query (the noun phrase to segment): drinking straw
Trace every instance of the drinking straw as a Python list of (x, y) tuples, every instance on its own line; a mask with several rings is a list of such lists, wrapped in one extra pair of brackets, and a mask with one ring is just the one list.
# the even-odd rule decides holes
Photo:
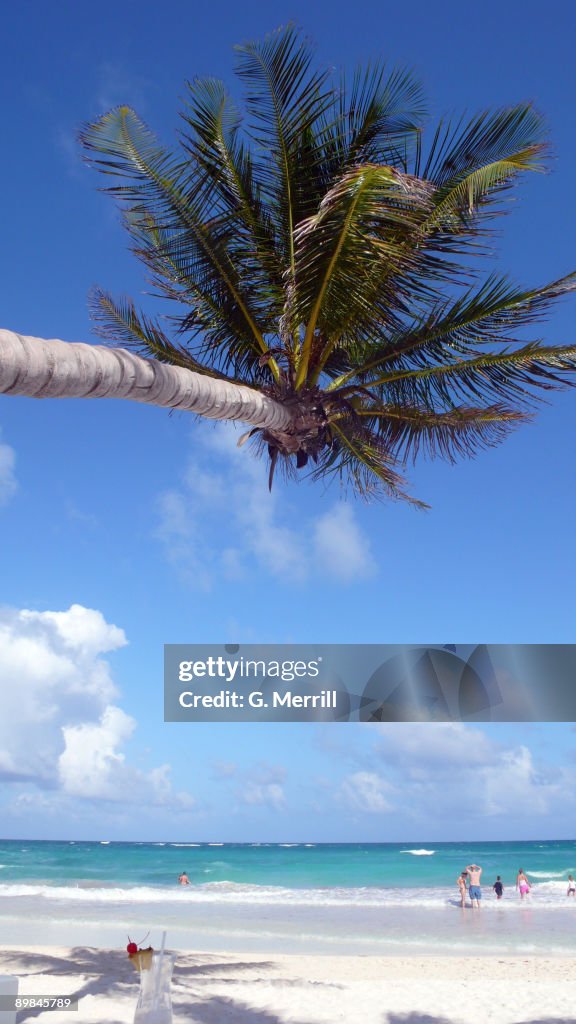
[(161, 945), (157, 961), (155, 965), (155, 980), (153, 998), (153, 1006), (156, 1007), (160, 984), (162, 961), (164, 954), (164, 952), (167, 932), (163, 930)]

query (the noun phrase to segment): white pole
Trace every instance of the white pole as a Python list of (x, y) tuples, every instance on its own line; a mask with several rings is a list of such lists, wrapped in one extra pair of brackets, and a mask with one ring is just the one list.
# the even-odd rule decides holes
[(158, 999), (162, 969), (162, 965), (164, 954), (167, 932), (163, 931), (160, 951), (155, 966), (155, 979), (153, 999), (153, 1007), (156, 1008)]

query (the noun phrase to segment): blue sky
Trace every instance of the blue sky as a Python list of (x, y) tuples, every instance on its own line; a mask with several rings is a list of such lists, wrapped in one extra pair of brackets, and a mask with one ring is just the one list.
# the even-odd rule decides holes
[[(560, 393), (504, 445), (458, 466), (423, 462), (409, 469), (411, 492), (433, 505), (427, 514), (394, 504), (371, 506), (344, 501), (339, 489), (278, 484), (269, 497), (263, 468), (235, 446), (235, 431), (127, 403), (0, 399), (0, 807), (7, 836), (240, 840), (367, 840), (571, 836), (576, 774), (576, 734), (572, 725), (464, 726), (164, 725), (162, 721), (162, 645), (166, 642), (571, 642), (574, 638), (574, 393)], [(96, 191), (99, 181), (81, 161), (75, 138), (79, 126), (119, 102), (132, 104), (167, 144), (174, 138), (184, 81), (196, 75), (222, 76), (232, 87), (233, 46), (293, 19), (315, 39), (321, 63), (351, 67), (374, 56), (412, 67), (424, 82), (432, 118), (531, 99), (548, 119), (554, 152), (550, 173), (525, 181), (503, 226), (493, 263), (525, 284), (539, 284), (575, 269), (574, 251), (573, 6), (555, 3), (506, 3), (494, 20), (459, 3), (392, 5), (366, 0), (358, 18), (337, 19), (330, 3), (115, 4), (96, 4), (21, 2), (4, 13), (2, 209), (3, 240), (1, 326), (27, 334), (83, 341), (92, 338), (86, 298), (93, 284), (140, 299), (145, 286), (110, 200)], [(549, 343), (574, 340), (574, 303), (564, 302), (542, 329)]]

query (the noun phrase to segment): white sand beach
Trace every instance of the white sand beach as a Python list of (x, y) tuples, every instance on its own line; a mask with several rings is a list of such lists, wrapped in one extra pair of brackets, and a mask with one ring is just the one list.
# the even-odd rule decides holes
[[(505, 958), (333, 956), (207, 954), (191, 952), (178, 952), (173, 981), (174, 1024), (333, 1024), (338, 1021), (360, 1024), (572, 1024), (576, 1021), (576, 958), (509, 957)], [(138, 989), (138, 976), (123, 952), (84, 947), (0, 947), (0, 974), (16, 974), (20, 979), (20, 994), (76, 994), (79, 1000), (79, 1013), (30, 1010), (20, 1012), (17, 1024), (85, 1024), (132, 1024)]]

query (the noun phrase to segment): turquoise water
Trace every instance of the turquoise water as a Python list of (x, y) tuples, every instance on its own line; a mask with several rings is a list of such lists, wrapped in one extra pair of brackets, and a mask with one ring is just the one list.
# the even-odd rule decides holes
[[(566, 897), (568, 873), (576, 875), (576, 841), (552, 841), (481, 843), (341, 844), (242, 844), (1, 841), (0, 846), (0, 943), (124, 946), (128, 935), (139, 941), (149, 930), (157, 944), (160, 930), (167, 929), (174, 947), (212, 950), (366, 953), (528, 953), (572, 953), (576, 942), (576, 900)], [(473, 861), (484, 866), (482, 911), (461, 910), (455, 880), (460, 871)], [(515, 877), (522, 867), (533, 884), (529, 900), (521, 902), (515, 890)], [(496, 901), (491, 887), (498, 873), (506, 886), (503, 901)], [(186, 871), (192, 885), (181, 887), (176, 881), (181, 871)]]
[(286, 889), (339, 888), (417, 889), (451, 886), (459, 872), (473, 861), (484, 866), (484, 883), (493, 882), (497, 874), (512, 885), (521, 866), (538, 886), (567, 879), (569, 873), (576, 873), (576, 841), (475, 843), (349, 844), (233, 844), (7, 841), (0, 843), (0, 884), (12, 882), (41, 882), (46, 885), (102, 884), (117, 886), (171, 886), (181, 871), (186, 870), (193, 885), (223, 882), (254, 886), (278, 886)]

